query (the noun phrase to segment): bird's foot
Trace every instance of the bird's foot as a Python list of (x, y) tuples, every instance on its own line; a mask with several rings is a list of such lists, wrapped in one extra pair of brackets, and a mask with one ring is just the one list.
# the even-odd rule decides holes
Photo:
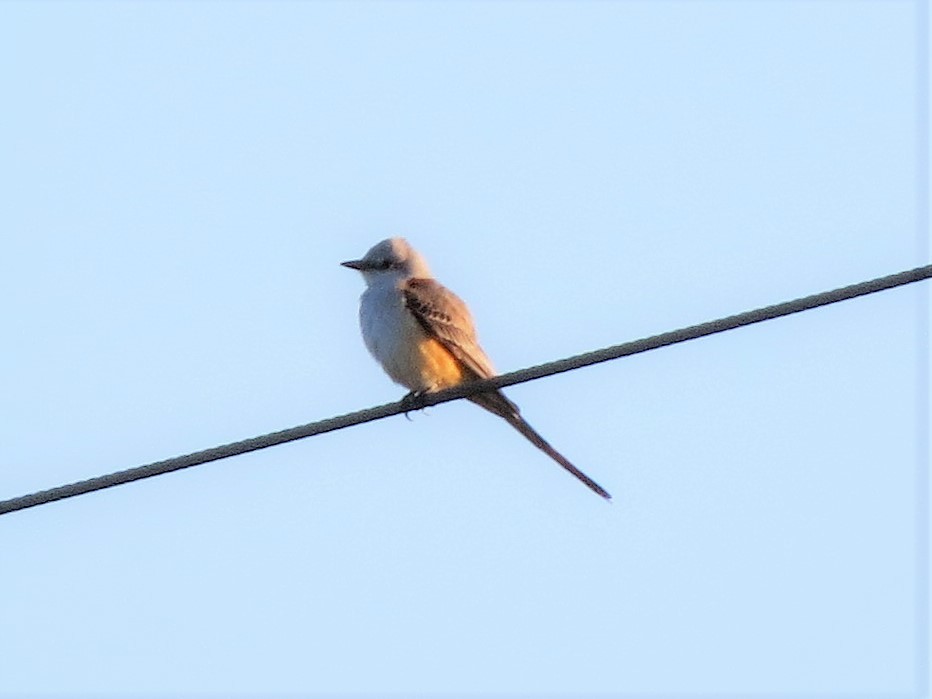
[(420, 399), (427, 391), (411, 391), (402, 398), (400, 402), (404, 410), (404, 415), (407, 420), (411, 421), (409, 414), (412, 410), (425, 409), (420, 404)]

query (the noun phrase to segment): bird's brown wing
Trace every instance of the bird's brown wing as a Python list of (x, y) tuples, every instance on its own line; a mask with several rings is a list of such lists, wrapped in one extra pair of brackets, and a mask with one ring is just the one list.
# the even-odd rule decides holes
[(403, 290), (406, 307), (412, 314), (428, 335), (438, 340), (475, 378), (490, 378), (496, 374), (492, 364), (478, 343), (472, 317), (465, 303), (456, 295), (434, 279), (412, 278), (405, 283)]

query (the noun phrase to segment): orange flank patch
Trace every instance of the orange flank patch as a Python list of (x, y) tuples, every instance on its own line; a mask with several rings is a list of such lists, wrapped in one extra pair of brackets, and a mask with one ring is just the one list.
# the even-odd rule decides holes
[(437, 390), (459, 384), (464, 379), (464, 370), (460, 363), (440, 342), (433, 338), (425, 338), (420, 343), (418, 348), (422, 359), (420, 363), (423, 384), (431, 387), (430, 390)]

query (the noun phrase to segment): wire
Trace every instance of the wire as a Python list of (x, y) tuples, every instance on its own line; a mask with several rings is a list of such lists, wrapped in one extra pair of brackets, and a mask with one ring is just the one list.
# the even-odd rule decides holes
[(891, 275), (653, 336), (528, 368), (406, 400), (387, 404), (172, 458), (6, 500), (0, 502), (0, 515), (155, 476), (376, 420), (474, 395), (495, 388), (501, 388), (611, 360), (644, 352), (889, 289), (932, 277), (932, 264)]

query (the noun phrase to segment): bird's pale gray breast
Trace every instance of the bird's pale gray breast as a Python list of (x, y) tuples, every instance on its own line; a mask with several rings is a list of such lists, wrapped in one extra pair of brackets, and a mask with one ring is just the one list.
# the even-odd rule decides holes
[(367, 349), (394, 381), (414, 390), (422, 390), (419, 366), (418, 346), (424, 335), (424, 331), (404, 305), (403, 295), (392, 284), (370, 286), (362, 296), (360, 306), (360, 327)]

